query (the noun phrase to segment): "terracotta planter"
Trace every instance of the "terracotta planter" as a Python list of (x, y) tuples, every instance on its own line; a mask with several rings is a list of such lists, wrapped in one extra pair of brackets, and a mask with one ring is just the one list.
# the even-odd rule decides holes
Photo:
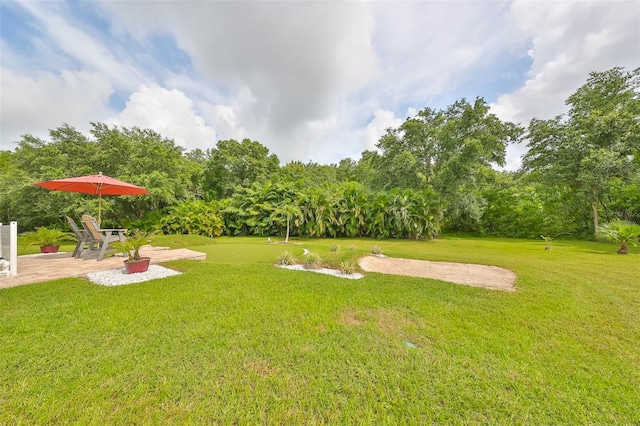
[(149, 267), (150, 262), (150, 258), (142, 258), (139, 260), (126, 260), (124, 261), (126, 273), (128, 274), (135, 273), (139, 273), (147, 271)]
[(46, 245), (40, 247), (41, 253), (57, 253), (59, 249), (60, 246), (58, 245)]

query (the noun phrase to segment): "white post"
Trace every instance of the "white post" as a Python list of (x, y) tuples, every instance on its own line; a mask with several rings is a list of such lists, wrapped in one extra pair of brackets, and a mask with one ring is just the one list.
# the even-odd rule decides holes
[(11, 276), (17, 276), (18, 272), (17, 253), (17, 221), (10, 221), (10, 259), (11, 267), (10, 265)]

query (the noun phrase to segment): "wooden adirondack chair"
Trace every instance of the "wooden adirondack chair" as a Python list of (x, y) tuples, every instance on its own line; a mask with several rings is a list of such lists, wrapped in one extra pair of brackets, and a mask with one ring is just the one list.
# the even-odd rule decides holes
[(117, 241), (124, 242), (126, 229), (112, 229), (100, 228), (95, 218), (86, 214), (82, 216), (82, 225), (91, 241), (99, 247), (97, 260), (99, 261), (103, 260), (112, 242)]
[(94, 249), (95, 242), (89, 237), (88, 232), (84, 229), (80, 229), (72, 218), (68, 216), (65, 216), (77, 240), (76, 246), (72, 254), (72, 256), (76, 258), (80, 258), (85, 248), (85, 244), (89, 244), (88, 250), (90, 251)]

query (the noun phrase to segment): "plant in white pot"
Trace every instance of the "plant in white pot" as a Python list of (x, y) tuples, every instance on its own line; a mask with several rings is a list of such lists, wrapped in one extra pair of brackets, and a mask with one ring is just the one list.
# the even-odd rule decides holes
[(144, 272), (148, 270), (150, 261), (150, 257), (142, 257), (140, 254), (140, 250), (143, 246), (151, 243), (153, 236), (159, 231), (144, 232), (136, 229), (131, 234), (126, 237), (125, 241), (117, 241), (112, 244), (112, 249), (125, 255), (128, 258), (124, 261), (126, 274)]

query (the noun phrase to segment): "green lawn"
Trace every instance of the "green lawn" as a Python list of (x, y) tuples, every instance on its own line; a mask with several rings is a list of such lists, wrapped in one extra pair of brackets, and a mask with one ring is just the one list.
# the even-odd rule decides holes
[[(544, 251), (544, 241), (450, 238), (424, 242), (357, 240), (300, 240), (288, 246), (267, 243), (265, 238), (223, 238), (215, 239), (159, 237), (160, 245), (189, 247), (207, 252), (207, 261), (171, 262), (183, 275), (128, 286), (103, 287), (75, 278), (0, 290), (0, 424), (318, 424), (604, 424), (640, 424), (640, 251), (635, 247), (629, 255), (617, 255), (613, 244), (554, 240), (551, 251)], [(518, 276), (516, 293), (500, 292), (424, 279), (368, 274), (361, 280), (346, 280), (325, 275), (279, 269), (271, 265), (285, 248), (301, 256), (303, 247), (318, 253), (331, 264), (363, 255), (377, 243), (388, 256), (490, 264), (512, 269)], [(339, 245), (339, 252), (329, 252), (331, 243)]]

